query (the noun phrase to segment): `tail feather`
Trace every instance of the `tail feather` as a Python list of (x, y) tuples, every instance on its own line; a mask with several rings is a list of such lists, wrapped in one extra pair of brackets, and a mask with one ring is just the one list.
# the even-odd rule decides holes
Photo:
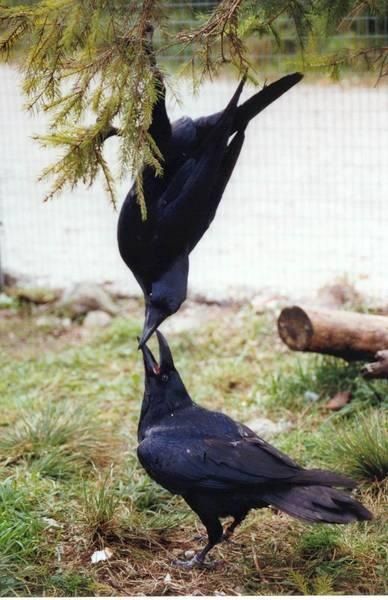
[(353, 489), (357, 486), (357, 482), (350, 478), (339, 473), (318, 469), (302, 469), (293, 480), (294, 483), (305, 485), (312, 485), (335, 486), (342, 487), (348, 489)]
[(359, 502), (344, 492), (328, 487), (321, 485), (314, 485), (310, 486), (294, 486), (287, 489), (274, 490), (261, 496), (267, 503), (294, 517), (311, 522), (320, 522), (346, 524), (355, 521), (361, 521), (373, 519), (373, 515)]
[(282, 95), (299, 82), (304, 76), (300, 73), (292, 73), (294, 74), (287, 75), (265, 87), (238, 107), (233, 125), (233, 130), (235, 131), (245, 128), (249, 121)]
[[(214, 120), (213, 127), (207, 130), (207, 134), (203, 141), (208, 153), (214, 156), (222, 158), (228, 139), (233, 132), (233, 124), (235, 120), (236, 111), (238, 110), (237, 105), (244, 86), (246, 81), (246, 75), (244, 75), (231, 99), (226, 107), (223, 111), (212, 116), (210, 119)], [(196, 155), (197, 159), (204, 156), (203, 147), (201, 143), (197, 148)]]
[[(227, 126), (231, 127), (234, 122), (235, 118), (236, 111), (238, 110), (237, 105), (246, 81), (246, 73), (241, 80), (228, 104), (222, 112), (219, 117), (217, 123), (218, 126)], [(229, 134), (233, 133), (230, 129)]]

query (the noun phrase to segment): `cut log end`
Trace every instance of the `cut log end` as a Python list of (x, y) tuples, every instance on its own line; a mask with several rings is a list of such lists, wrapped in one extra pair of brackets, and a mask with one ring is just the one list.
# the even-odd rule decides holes
[(280, 338), (291, 349), (297, 351), (312, 352), (340, 357), (348, 361), (371, 360), (375, 357), (376, 352), (384, 348), (388, 348), (388, 320), (387, 316), (361, 314), (349, 311), (330, 310), (317, 307), (308, 307), (292, 306), (283, 309), (278, 319), (278, 330)]
[(302, 351), (308, 349), (313, 335), (313, 326), (306, 312), (301, 308), (297, 306), (283, 308), (278, 320), (278, 333), (283, 342), (291, 349)]

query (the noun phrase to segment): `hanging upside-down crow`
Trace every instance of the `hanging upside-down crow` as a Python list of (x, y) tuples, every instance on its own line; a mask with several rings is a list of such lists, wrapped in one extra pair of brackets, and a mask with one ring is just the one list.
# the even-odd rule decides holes
[(147, 209), (147, 219), (143, 221), (140, 213), (135, 185), (131, 188), (123, 204), (118, 221), (118, 243), (121, 256), (134, 275), (142, 289), (145, 299), (145, 323), (139, 346), (144, 344), (164, 319), (176, 312), (186, 297), (189, 265), (189, 255), (211, 223), (242, 148), (245, 130), (250, 120), (302, 79), (300, 72), (288, 75), (266, 87), (241, 105), (237, 105), (246, 78), (241, 81), (228, 106), (221, 112), (194, 120), (184, 117), (171, 124), (166, 111), (165, 100), (165, 86), (152, 58), (159, 89), (158, 101), (154, 104), (152, 121), (149, 132), (156, 143), (163, 158), (163, 175), (158, 177), (152, 167), (146, 167), (142, 173), (144, 193)]
[[(189, 561), (176, 561), (182, 566), (191, 567), (202, 564), (207, 554), (215, 545), (228, 538), (251, 510), (271, 505), (292, 516), (306, 521), (343, 524), (371, 519), (372, 515), (362, 504), (336, 487), (352, 489), (356, 483), (341, 474), (317, 469), (304, 469), (255, 434), (252, 430), (223, 414), (202, 408), (192, 401), (174, 365), (172, 356), (165, 338), (157, 331), (160, 355), (159, 365), (146, 344), (142, 348), (145, 371), (145, 389), (138, 429), (138, 455), (140, 462), (151, 478), (171, 492), (182, 496), (207, 529), (208, 544)], [(219, 518), (231, 516), (235, 520), (223, 531)]]

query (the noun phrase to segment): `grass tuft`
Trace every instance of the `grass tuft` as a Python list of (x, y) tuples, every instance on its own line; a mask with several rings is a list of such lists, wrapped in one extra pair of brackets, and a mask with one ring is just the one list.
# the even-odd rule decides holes
[(26, 488), (20, 485), (14, 480), (8, 478), (0, 484), (0, 595), (4, 596), (17, 593), (21, 595), (25, 594), (28, 589), (25, 583), (25, 575), (30, 572), (33, 562), (36, 566), (42, 553), (40, 543), (44, 525), (35, 508), (31, 497)]
[(49, 577), (47, 581), (48, 595), (53, 596), (80, 597), (89, 596), (93, 596), (95, 591), (95, 586), (92, 577), (82, 573), (73, 572), (69, 571), (70, 572), (59, 572), (56, 574)]
[(333, 553), (339, 546), (340, 533), (338, 528), (334, 526), (322, 525), (316, 525), (307, 529), (300, 538), (298, 543), (297, 548), (301, 555), (305, 559), (318, 558), (322, 560), (329, 560), (333, 557)]
[(372, 414), (372, 415), (361, 417), (336, 436), (333, 451), (338, 457), (338, 461), (342, 466), (344, 471), (350, 475), (364, 480), (375, 481), (373, 480), (382, 481), (388, 476), (388, 419), (387, 415), (381, 414)]
[(100, 465), (106, 464), (112, 449), (113, 442), (108, 436), (100, 421), (88, 410), (62, 403), (35, 410), (29, 410), (24, 413), (13, 427), (8, 428), (0, 440), (0, 462), (7, 465), (25, 462), (41, 475), (58, 479), (69, 478), (77, 474), (81, 475), (86, 469), (95, 464)]
[(109, 535), (116, 534), (118, 526), (116, 515), (121, 499), (114, 488), (113, 479), (113, 469), (104, 476), (101, 476), (93, 486), (84, 486), (83, 491), (84, 495), (83, 518), (94, 540)]
[(292, 584), (297, 592), (303, 595), (332, 595), (334, 592), (334, 587), (332, 577), (326, 574), (316, 576), (316, 577), (311, 580), (301, 573), (293, 570), (289, 572), (289, 577)]

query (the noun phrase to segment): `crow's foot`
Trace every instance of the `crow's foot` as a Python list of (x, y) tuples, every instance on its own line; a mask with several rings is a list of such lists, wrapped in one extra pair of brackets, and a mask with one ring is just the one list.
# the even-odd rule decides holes
[(222, 537), (221, 541), (232, 545), (237, 544), (237, 543), (233, 537), (233, 532), (231, 532), (225, 531), (222, 536)]
[(188, 570), (195, 568), (210, 569), (214, 569), (221, 561), (205, 561), (201, 559), (197, 554), (192, 559), (186, 560), (175, 559), (172, 563), (174, 567), (175, 566)]
[(208, 538), (207, 539), (207, 535), (203, 534), (197, 534), (193, 537), (193, 541), (198, 542), (206, 542)]

